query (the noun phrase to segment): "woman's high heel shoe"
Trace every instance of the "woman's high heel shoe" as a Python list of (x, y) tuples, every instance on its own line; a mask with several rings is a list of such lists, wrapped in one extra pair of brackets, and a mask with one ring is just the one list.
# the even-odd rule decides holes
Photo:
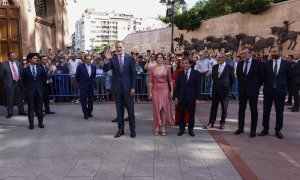
[(158, 136), (159, 134), (159, 128), (157, 128), (159, 127), (155, 128), (154, 133), (155, 136)]
[(162, 136), (166, 136), (167, 135), (166, 132), (164, 125), (162, 128), (161, 134)]

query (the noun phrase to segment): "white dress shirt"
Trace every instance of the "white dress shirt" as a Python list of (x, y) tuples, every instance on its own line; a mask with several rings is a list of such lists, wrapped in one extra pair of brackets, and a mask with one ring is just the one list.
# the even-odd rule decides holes
[(189, 70), (185, 70), (185, 73), (187, 77), (187, 81), (188, 81), (190, 76), (191, 70), (191, 68), (187, 69)]
[[(248, 74), (249, 71), (252, 63), (252, 58), (253, 57), (249, 58), (247, 66), (246, 74)], [(244, 72), (246, 65), (246, 61), (244, 61), (243, 69), (243, 73)]]
[(13, 79), (15, 79), (12, 67), (13, 66), (16, 71), (18, 78), (20, 78), (17, 65), (16, 66), (16, 62), (13, 62), (9, 61), (9, 63), (12, 75)]
[(218, 77), (220, 77), (225, 67), (226, 63), (226, 62), (221, 63), (223, 64), (219, 64), (218, 71)]
[[(31, 72), (33, 76), (36, 76), (37, 74), (37, 72), (36, 65), (30, 65)], [(35, 70), (35, 74), (33, 72), (33, 68)]]
[[(277, 59), (277, 73), (275, 74), (278, 74), (280, 67), (281, 62), (281, 58)], [(275, 63), (276, 65), (276, 60), (273, 59), (273, 71), (274, 73)]]
[(87, 70), (90, 78), (91, 75), (91, 65), (87, 65), (86, 63), (86, 65)]

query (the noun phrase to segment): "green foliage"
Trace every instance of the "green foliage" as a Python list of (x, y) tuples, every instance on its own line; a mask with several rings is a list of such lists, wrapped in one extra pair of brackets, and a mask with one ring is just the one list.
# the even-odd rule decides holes
[[(201, 23), (201, 20), (205, 20), (211, 18), (217, 17), (237, 12), (246, 13), (248, 12), (254, 14), (258, 14), (269, 8), (270, 4), (286, 1), (288, 0), (200, 0), (190, 9), (182, 8), (181, 9), (179, 5), (175, 5), (175, 8), (173, 20), (174, 24), (180, 29), (183, 29), (188, 31), (192, 31), (200, 27)], [(171, 24), (172, 20), (171, 18), (167, 18), (159, 15), (159, 19), (163, 22), (167, 24)]]

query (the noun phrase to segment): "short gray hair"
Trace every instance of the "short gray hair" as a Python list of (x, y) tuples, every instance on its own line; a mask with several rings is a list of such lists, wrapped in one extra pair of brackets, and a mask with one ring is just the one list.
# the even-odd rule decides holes
[(223, 52), (218, 52), (217, 55), (217, 57), (221, 56), (224, 57), (227, 55)]

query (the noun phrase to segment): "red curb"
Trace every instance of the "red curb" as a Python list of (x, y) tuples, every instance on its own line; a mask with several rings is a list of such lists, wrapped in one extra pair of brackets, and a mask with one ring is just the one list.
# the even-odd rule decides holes
[[(257, 180), (259, 179), (249, 167), (241, 158), (239, 155), (229, 144), (222, 136), (218, 131), (212, 130), (207, 131), (209, 132), (221, 148), (224, 152), (233, 165), (236, 169), (243, 179), (248, 180)], [(197, 110), (196, 109), (196, 114), (199, 120), (202, 124), (206, 124), (208, 123), (208, 119)]]

